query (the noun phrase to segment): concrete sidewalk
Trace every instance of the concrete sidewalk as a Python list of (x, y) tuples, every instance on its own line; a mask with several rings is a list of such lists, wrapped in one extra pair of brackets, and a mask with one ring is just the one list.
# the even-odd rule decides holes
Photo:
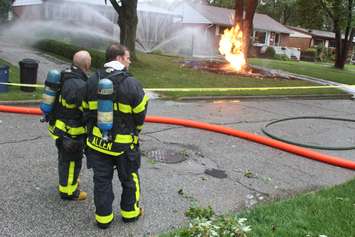
[[(4, 59), (14, 65), (19, 67), (19, 63), (22, 59), (29, 58), (36, 60), (39, 64), (37, 78), (37, 83), (42, 83), (45, 81), (47, 74), (49, 70), (54, 69), (61, 70), (66, 68), (70, 63), (68, 63), (36, 50), (24, 47), (25, 46), (15, 45), (11, 42), (6, 42), (0, 35), (0, 58)], [(11, 82), (11, 77), (10, 80)]]

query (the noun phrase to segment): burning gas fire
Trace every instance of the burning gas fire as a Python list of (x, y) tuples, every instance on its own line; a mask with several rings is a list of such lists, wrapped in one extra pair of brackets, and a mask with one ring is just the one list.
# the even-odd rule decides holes
[(239, 25), (236, 25), (230, 29), (226, 29), (223, 34), (219, 43), (219, 51), (233, 67), (236, 71), (241, 71), (244, 66), (246, 63), (244, 55), (242, 51), (242, 40), (243, 34), (239, 27)]

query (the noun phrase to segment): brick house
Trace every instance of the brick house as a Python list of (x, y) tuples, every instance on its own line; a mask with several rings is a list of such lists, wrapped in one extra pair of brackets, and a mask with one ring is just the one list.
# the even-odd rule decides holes
[[(181, 4), (178, 4), (173, 11), (182, 16), (182, 23), (183, 27), (192, 27), (200, 29), (202, 35), (203, 34), (208, 35), (208, 37), (213, 39), (212, 48), (216, 51), (220, 37), (226, 28), (231, 28), (234, 24), (234, 15), (235, 13), (233, 9), (229, 9), (199, 4), (192, 4), (185, 3)], [(253, 26), (253, 32), (251, 36), (253, 43), (251, 53), (254, 54), (258, 54), (269, 46), (273, 47), (277, 54), (285, 54), (290, 58), (295, 57), (299, 60), (300, 53), (298, 49), (288, 47), (289, 36), (293, 31), (266, 15), (257, 13), (254, 15)], [(201, 46), (198, 42), (196, 47)]]

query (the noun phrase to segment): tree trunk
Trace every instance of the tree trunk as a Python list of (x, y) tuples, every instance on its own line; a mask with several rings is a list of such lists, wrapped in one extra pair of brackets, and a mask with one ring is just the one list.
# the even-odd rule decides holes
[(345, 31), (344, 39), (342, 47), (341, 68), (343, 69), (346, 62), (348, 56), (349, 46), (352, 46), (353, 36), (353, 30), (351, 26), (352, 24), (352, 12), (353, 0), (348, 0), (348, 9), (347, 23)]
[(353, 35), (351, 24), (352, 24), (352, 18), (353, 0), (348, 0), (347, 12), (348, 14), (346, 20), (346, 26), (345, 30), (344, 39), (342, 39), (342, 36), (340, 28), (340, 23), (336, 21), (334, 21), (336, 37), (336, 58), (335, 67), (339, 69), (344, 69), (345, 64), (348, 56), (348, 53), (349, 45), (352, 45)]
[(125, 40), (124, 45), (127, 46), (131, 53), (131, 57), (134, 59), (136, 58), (135, 51), (136, 32), (137, 28), (138, 21), (137, 10), (137, 0), (128, 0), (126, 1), (125, 1), (126, 15), (127, 19), (126, 20), (126, 29)]
[(244, 7), (243, 9), (244, 4), (244, 0), (235, 0), (235, 16), (234, 25), (239, 25), (240, 29), (243, 29), (243, 23)]
[(138, 21), (137, 10), (137, 1), (139, 0), (121, 0), (121, 6), (118, 4), (116, 0), (110, 0), (111, 3), (118, 14), (118, 22), (117, 22), (120, 28), (120, 43), (128, 48), (130, 52), (131, 56), (131, 57), (134, 61), (136, 58), (135, 49), (136, 33)]
[(256, 8), (258, 4), (258, 0), (247, 0), (246, 3), (245, 7), (246, 11), (245, 18), (243, 22), (243, 47), (243, 52), (245, 56), (245, 57), (247, 61), (251, 40), (251, 36), (253, 29), (253, 21)]
[(341, 65), (342, 47), (341, 32), (337, 23), (336, 22), (334, 23), (335, 27), (335, 31), (334, 29), (335, 35), (336, 46), (335, 53), (335, 67), (340, 69), (342, 68)]

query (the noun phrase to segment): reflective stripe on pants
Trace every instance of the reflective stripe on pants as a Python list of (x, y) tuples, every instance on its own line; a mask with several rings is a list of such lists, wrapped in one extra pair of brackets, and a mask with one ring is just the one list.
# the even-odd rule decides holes
[(120, 203), (121, 211), (121, 215), (126, 218), (132, 218), (137, 217), (140, 213), (139, 207), (140, 191), (140, 186), (138, 170), (131, 170), (126, 153), (125, 153), (117, 157), (110, 156), (92, 151), (88, 151), (86, 155), (94, 171), (94, 201), (96, 209), (96, 216), (107, 216), (112, 214), (112, 204), (114, 199), (114, 195), (112, 187), (112, 183), (114, 168), (118, 167), (118, 174), (122, 187), (122, 191)]
[[(83, 156), (82, 152), (74, 153), (68, 153), (64, 150), (60, 144), (60, 139), (56, 141), (58, 152), (58, 163), (59, 185), (59, 193), (63, 196), (68, 198), (73, 197), (76, 193), (78, 184), (77, 180), (79, 176), (82, 165), (82, 161), (80, 158)], [(76, 157), (75, 161), (69, 160)]]

